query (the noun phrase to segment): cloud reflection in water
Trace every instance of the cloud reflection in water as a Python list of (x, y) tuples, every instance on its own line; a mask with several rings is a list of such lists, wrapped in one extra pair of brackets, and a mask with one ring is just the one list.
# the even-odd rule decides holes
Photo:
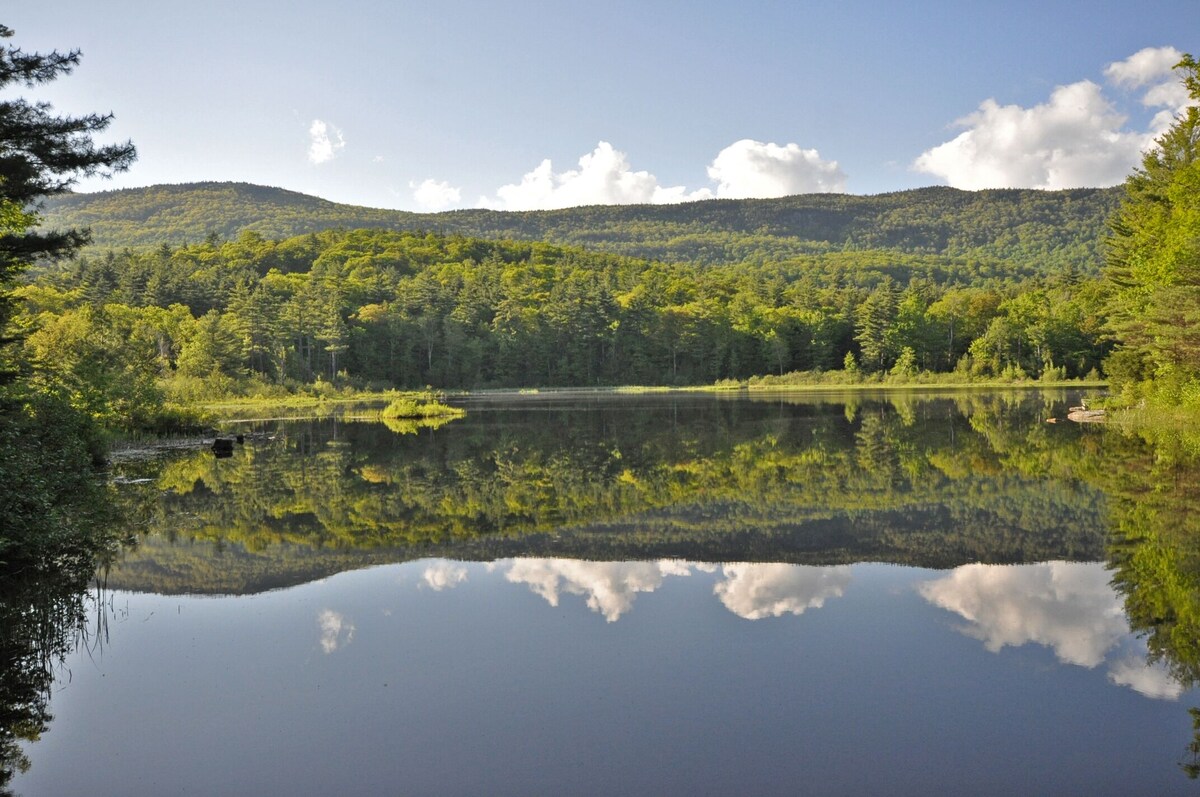
[[(562, 593), (584, 596), (588, 607), (613, 623), (631, 609), (637, 594), (655, 592), (668, 576), (687, 576), (695, 572), (713, 572), (717, 569), (711, 565), (673, 560), (650, 562), (591, 562), (562, 559), (517, 559), (510, 562), (506, 574), (507, 581), (526, 585), (553, 606), (557, 606)], [(810, 608), (820, 608), (827, 599), (840, 596), (851, 579), (849, 566), (818, 567), (773, 563), (724, 564), (720, 570), (723, 579), (714, 586), (714, 593), (729, 610), (741, 617), (752, 620), (789, 614), (798, 615)]]
[(454, 588), (468, 579), (468, 569), (459, 563), (445, 560), (438, 560), (430, 563), (423, 572), (422, 577), (423, 584), (436, 591)]
[(1121, 651), (1109, 666), (1109, 681), (1131, 688), (1145, 696), (1158, 699), (1176, 699), (1183, 689), (1162, 666), (1145, 663), (1145, 643), (1133, 637), (1124, 613), (1121, 598), (1111, 586), (1109, 572), (1099, 563), (1050, 562), (1038, 564), (1010, 566), (974, 564), (958, 567), (942, 578), (918, 584), (917, 590), (929, 603), (959, 615), (968, 622), (960, 631), (983, 642), (988, 651), (998, 652), (1006, 646), (1018, 647), (1032, 642), (1052, 649), (1060, 662), (1093, 669), (1103, 663), (1113, 650)]
[(670, 560), (654, 562), (591, 562), (562, 559), (519, 559), (513, 561), (506, 574), (507, 580), (514, 583), (525, 584), (536, 594), (542, 597), (552, 606), (557, 607), (562, 592), (586, 597), (586, 604), (592, 611), (602, 614), (608, 622), (614, 622), (631, 609), (637, 592), (654, 592), (662, 583), (665, 576), (690, 576), (690, 569), (686, 563)]
[(325, 609), (318, 614), (317, 621), (320, 632), (320, 646), (325, 654), (330, 654), (353, 641), (356, 628), (344, 615), (329, 609)]
[(840, 597), (851, 578), (850, 566), (819, 567), (774, 563), (725, 564), (722, 569), (725, 579), (715, 585), (714, 592), (731, 612), (746, 619), (754, 620), (787, 614), (800, 615), (807, 609), (822, 607), (826, 599)]

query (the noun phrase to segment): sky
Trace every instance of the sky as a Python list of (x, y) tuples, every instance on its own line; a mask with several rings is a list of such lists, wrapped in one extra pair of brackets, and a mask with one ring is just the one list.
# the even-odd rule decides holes
[(21, 3), (0, 13), (0, 22), (16, 32), (9, 43), (28, 51), (81, 49), (83, 62), (72, 75), (33, 89), (11, 88), (0, 94), (49, 101), (59, 113), (113, 112), (115, 119), (102, 141), (133, 140), (140, 157), (128, 173), (80, 182), (83, 191), (198, 181), (241, 181), (275, 186), (352, 204), (420, 211), (476, 207), (523, 209), (821, 192), (875, 194), (924, 186), (1066, 188), (1118, 184), (1188, 99), (1170, 70), (1182, 52), (1200, 55), (1200, 1), (985, 2), (972, 0), (804, 2), (493, 0), (292, 2), (136, 0)]

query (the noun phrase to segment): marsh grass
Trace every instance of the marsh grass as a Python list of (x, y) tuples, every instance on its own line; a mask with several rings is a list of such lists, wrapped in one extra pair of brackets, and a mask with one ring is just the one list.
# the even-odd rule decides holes
[(393, 400), (380, 414), (383, 419), (422, 419), (439, 417), (444, 418), (462, 417), (466, 414), (465, 410), (442, 403), (431, 394), (423, 394), (416, 396), (407, 396)]

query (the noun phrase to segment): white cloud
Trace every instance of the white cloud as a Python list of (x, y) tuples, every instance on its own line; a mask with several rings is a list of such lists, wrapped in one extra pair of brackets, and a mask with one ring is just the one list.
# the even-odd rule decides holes
[(1104, 70), (1105, 77), (1113, 84), (1128, 88), (1135, 88), (1158, 83), (1173, 76), (1173, 67), (1183, 58), (1183, 53), (1173, 47), (1165, 47), (1148, 47), (1143, 49), (1126, 59), (1109, 64)]
[(600, 204), (664, 204), (724, 197), (732, 198), (775, 197), (808, 192), (844, 192), (846, 177), (836, 162), (822, 160), (815, 149), (803, 149), (795, 143), (780, 145), (743, 139), (723, 149), (707, 168), (707, 174), (717, 186), (690, 190), (683, 186), (663, 186), (649, 171), (633, 171), (626, 154), (616, 149), (609, 143), (601, 140), (594, 150), (578, 159), (578, 169), (556, 172), (550, 159), (544, 160), (518, 182), (501, 186), (493, 197), (480, 197), (479, 204), (484, 207), (507, 210), (549, 209)]
[(1098, 564), (1052, 562), (1037, 565), (1005, 566), (975, 564), (959, 567), (945, 577), (919, 585), (918, 591), (930, 603), (957, 614), (969, 622), (962, 632), (983, 641), (988, 651), (997, 652), (1006, 646), (1020, 646), (1031, 642), (1051, 648), (1061, 662), (1092, 668), (1100, 664), (1108, 651), (1130, 634), (1120, 599), (1109, 583), (1109, 574)]
[(801, 149), (798, 144), (790, 143), (783, 146), (747, 139), (743, 139), (728, 146), (719, 153), (707, 170), (709, 177), (718, 184), (716, 196), (728, 198), (777, 197), (803, 193), (840, 193), (845, 191), (846, 176), (835, 161), (823, 161), (816, 149)]
[(319, 165), (333, 159), (345, 146), (345, 141), (341, 130), (318, 119), (314, 119), (309, 128), (310, 142), (308, 152), (308, 158), (311, 163)]
[(511, 582), (524, 584), (554, 607), (558, 606), (560, 593), (585, 596), (588, 608), (604, 616), (608, 622), (614, 622), (631, 609), (637, 593), (654, 592), (668, 575), (687, 575), (691, 572), (686, 563), (670, 560), (659, 562), (590, 562), (560, 559), (518, 559), (513, 562), (505, 577)]
[(819, 567), (772, 563), (768, 564), (737, 564), (725, 565), (722, 570), (725, 580), (715, 585), (714, 592), (726, 607), (735, 614), (746, 619), (754, 620), (786, 614), (800, 615), (809, 608), (821, 608), (827, 598), (841, 597), (851, 577), (849, 566)]
[(1145, 48), (1127, 59), (1109, 64), (1104, 73), (1111, 83), (1125, 89), (1144, 89), (1141, 101), (1144, 106), (1152, 108), (1165, 108), (1153, 117), (1150, 127), (1150, 133), (1154, 138), (1162, 134), (1173, 124), (1176, 118), (1192, 101), (1185, 86), (1174, 71), (1174, 66), (1183, 58), (1183, 53), (1173, 47)]
[(957, 123), (969, 129), (953, 139), (923, 153), (914, 163), (915, 170), (939, 176), (952, 186), (972, 190), (988, 188), (1028, 188), (1057, 189), (1086, 186), (1105, 186), (1120, 183), (1138, 160), (1143, 149), (1152, 143), (1153, 135), (1122, 130), (1127, 117), (1117, 112), (1096, 83), (1085, 81), (1055, 88), (1048, 102), (1027, 109), (1016, 105), (1001, 106), (992, 98), (982, 103), (977, 111)]
[(422, 209), (433, 211), (443, 210), (457, 204), (461, 201), (461, 192), (459, 188), (451, 186), (447, 181), (438, 181), (430, 177), (418, 184), (414, 182), (409, 182), (409, 188), (413, 190), (413, 198)]
[(455, 587), (467, 580), (468, 572), (464, 566), (445, 560), (433, 562), (426, 567), (422, 575), (423, 582), (436, 592)]
[(1146, 48), (1124, 60), (1109, 64), (1103, 71), (1108, 81), (1117, 87), (1141, 90), (1143, 106), (1165, 109), (1156, 114), (1145, 131), (1127, 129), (1127, 116), (1120, 113), (1098, 84), (1085, 80), (1055, 88), (1047, 102), (1027, 108), (1017, 105), (1001, 105), (991, 98), (983, 102), (977, 111), (956, 122), (967, 129), (954, 138), (924, 152), (913, 163), (914, 170), (935, 175), (954, 187), (973, 190), (988, 188), (1031, 188), (1052, 189), (1119, 184), (1139, 161), (1142, 153), (1173, 123), (1176, 114), (1191, 102), (1172, 68), (1183, 55), (1173, 47)]
[(327, 609), (318, 614), (317, 621), (320, 632), (320, 645), (325, 654), (330, 654), (350, 643), (353, 639), (356, 627), (340, 613)]
[(662, 187), (655, 176), (646, 171), (632, 171), (626, 154), (617, 150), (608, 142), (600, 141), (595, 149), (578, 160), (578, 169), (555, 173), (550, 159), (543, 160), (539, 166), (524, 175), (519, 183), (507, 184), (497, 189), (495, 199), (481, 197), (480, 205), (508, 210), (550, 209), (599, 204), (664, 203), (711, 196), (710, 192), (688, 195), (683, 187)]

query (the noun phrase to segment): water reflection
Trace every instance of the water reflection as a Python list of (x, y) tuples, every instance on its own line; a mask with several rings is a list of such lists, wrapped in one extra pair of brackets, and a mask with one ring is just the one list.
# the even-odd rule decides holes
[[(1095, 561), (1104, 556), (1105, 496), (1082, 475), (1101, 452), (1100, 435), (1040, 422), (1072, 399), (1054, 394), (881, 401), (860, 396), (850, 420), (839, 402), (792, 396), (774, 403), (706, 397), (610, 399), (583, 402), (488, 404), (443, 429), (405, 436), (380, 435), (374, 423), (287, 423), (256, 437), (229, 460), (186, 456), (126, 477), (154, 476), (154, 482), (124, 485), (129, 500), (155, 504), (140, 547), (113, 571), (113, 584), (133, 590), (172, 593), (256, 593), (367, 565), (439, 556), (449, 559), (568, 557), (598, 561), (631, 560), (747, 561), (823, 565), (869, 560), (938, 568), (976, 562)], [(545, 590), (590, 589), (566, 573)], [(430, 572), (429, 588), (449, 587), (454, 574)]]
[(558, 607), (561, 594), (582, 595), (588, 609), (603, 616), (607, 622), (615, 622), (631, 610), (637, 594), (656, 592), (668, 577), (685, 577), (694, 573), (719, 573), (720, 577), (712, 591), (729, 611), (747, 620), (803, 614), (808, 609), (822, 607), (827, 599), (840, 597), (851, 579), (849, 566), (814, 567), (781, 563), (736, 563), (720, 565), (676, 560), (662, 560), (655, 562), (594, 562), (565, 559), (544, 558), (511, 560), (493, 563), (488, 567), (501, 570), (509, 582), (523, 584), (553, 607)]
[[(690, 790), (752, 791), (760, 772), (787, 772), (788, 782), (774, 791), (787, 793), (799, 779), (843, 792), (887, 791), (899, 772), (928, 772), (910, 791), (971, 790), (962, 781), (940, 780), (960, 767), (995, 778), (993, 792), (1162, 790), (1162, 778), (1088, 781), (1123, 761), (1124, 745), (1183, 783), (1172, 767), (1185, 737), (1183, 704), (1200, 673), (1200, 465), (1181, 438), (1042, 422), (1073, 398), (1030, 393), (930, 399), (855, 397), (854, 403), (791, 397), (488, 404), (456, 424), (411, 435), (380, 435), (376, 426), (288, 424), (221, 461), (183, 456), (164, 464), (128, 465), (117, 501), (147, 530), (111, 580), (155, 622), (126, 631), (108, 679), (86, 692), (82, 673), (68, 697), (107, 695), (123, 671), (131, 707), (142, 690), (175, 708), (134, 708), (118, 703), (95, 716), (135, 715), (150, 725), (263, 698), (275, 722), (251, 729), (252, 738), (301, 727), (331, 750), (340, 735), (358, 739), (360, 749), (341, 749), (348, 761), (373, 739), (403, 740), (380, 756), (374, 785), (414, 782), (395, 775), (402, 749), (408, 778), (437, 771), (464, 791), (486, 791), (483, 780), (457, 782), (464, 755), (495, 753), (485, 770), (508, 772), (513, 790), (548, 760), (614, 777), (600, 752), (621, 761), (645, 750), (647, 772), (705, 773)], [(151, 630), (180, 643), (202, 634), (238, 694), (180, 695), (168, 676), (194, 665)], [(45, 693), (46, 670), (10, 655), (2, 683), (8, 703)], [(37, 583), (12, 600), (0, 629), (29, 649), (38, 614)], [(82, 587), (75, 576), (49, 649), (64, 654), (78, 617)], [(5, 754), (22, 749), (11, 733), (36, 736), (48, 723), (47, 704), (34, 700), (27, 725), (8, 725)], [(1008, 763), (1071, 751), (1073, 758), (1045, 762), (1032, 781), (1013, 780)], [(1006, 711), (1037, 720), (996, 725), (988, 745), (965, 745)], [(845, 780), (862, 768), (864, 744), (879, 757), (874, 780)], [(486, 728), (484, 748), (462, 749), (464, 728)], [(1071, 738), (1106, 737), (1103, 754), (1071, 747)], [(1022, 670), (1013, 647), (1058, 665)], [(1183, 767), (1200, 773), (1200, 727)], [(274, 607), (277, 624), (244, 610), (248, 602)], [(231, 729), (228, 758), (255, 745)], [(228, 622), (192, 622), (174, 602)], [(198, 727), (232, 728), (236, 707)], [(636, 728), (614, 694), (642, 707)], [(718, 748), (696, 729), (729, 729)], [(526, 783), (531, 794), (568, 781)], [(113, 760), (130, 761), (128, 750), (113, 750)], [(50, 784), (57, 769), (37, 764)], [(756, 706), (754, 726), (738, 724)]]
[(425, 586), (436, 591), (440, 591), (456, 587), (467, 579), (468, 572), (466, 568), (460, 564), (443, 560), (432, 562), (426, 566), (422, 574), (422, 581)]
[(1113, 683), (1129, 687), (1147, 697), (1174, 700), (1185, 690), (1162, 663), (1147, 662), (1145, 644), (1133, 635), (1123, 609), (1122, 598), (1110, 583), (1111, 573), (1100, 563), (1051, 562), (1021, 566), (965, 565), (942, 577), (921, 583), (916, 589), (929, 603), (956, 614), (968, 622), (959, 629), (967, 635), (982, 641), (989, 652), (998, 653), (1002, 648), (1035, 644), (1050, 648), (1061, 663), (1090, 668), (1099, 667), (1114, 650), (1121, 654), (1110, 662), (1108, 677)]
[(118, 528), (115, 490), (95, 473), (83, 435), (95, 433), (65, 406), (66, 397), (51, 393), (27, 404), (11, 386), (0, 394), (0, 794), (7, 794), (12, 779), (31, 765), (26, 748), (49, 729), (51, 721), (51, 688), (64, 660), (80, 646), (91, 650), (100, 642), (103, 626), (87, 625), (99, 598), (87, 592), (98, 566), (108, 563), (125, 538)]
[(958, 614), (968, 622), (963, 632), (982, 641), (989, 651), (997, 652), (1004, 647), (1035, 643), (1051, 648), (1061, 662), (1092, 668), (1101, 663), (1107, 653), (1129, 630), (1122, 611), (1120, 598), (1109, 585), (1109, 575), (1102, 566), (1095, 564), (1054, 562), (1023, 566), (969, 565), (957, 568), (945, 577), (922, 584), (918, 591), (931, 603)]
[(1171, 673), (1165, 663), (1160, 660), (1152, 662), (1148, 661), (1143, 647), (1141, 654), (1130, 653), (1113, 662), (1109, 670), (1108, 677), (1113, 683), (1128, 687), (1148, 698), (1170, 700), (1177, 700), (1186, 688)]
[(827, 599), (840, 597), (851, 580), (851, 571), (849, 566), (817, 567), (774, 563), (766, 564), (742, 563), (724, 565), (721, 570), (725, 578), (716, 584), (714, 591), (726, 608), (740, 617), (750, 620), (781, 616), (785, 614), (800, 615), (810, 608), (821, 608)]
[(322, 650), (326, 655), (331, 654), (353, 641), (356, 628), (343, 614), (326, 608), (317, 615), (317, 623), (320, 633), (319, 643)]
[(588, 608), (604, 617), (607, 622), (614, 622), (631, 609), (637, 594), (653, 592), (661, 586), (666, 576), (688, 576), (691, 572), (689, 564), (670, 560), (657, 562), (590, 562), (560, 559), (520, 559), (501, 566), (509, 582), (526, 585), (553, 607), (558, 607), (560, 593), (583, 596)]

